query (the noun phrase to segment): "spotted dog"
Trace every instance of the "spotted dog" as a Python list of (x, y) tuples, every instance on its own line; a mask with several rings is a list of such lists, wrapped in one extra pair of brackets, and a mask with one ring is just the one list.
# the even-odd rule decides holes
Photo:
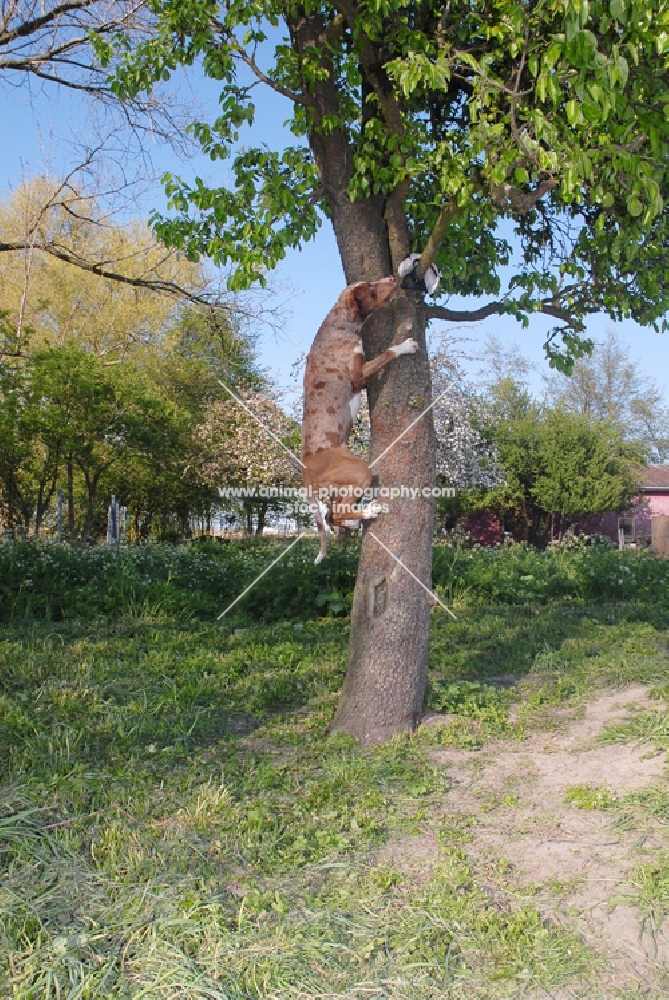
[[(365, 490), (371, 485), (372, 473), (367, 462), (349, 451), (346, 445), (361, 403), (361, 392), (373, 375), (398, 356), (416, 353), (418, 343), (410, 338), (390, 348), (369, 362), (365, 362), (360, 330), (365, 319), (391, 301), (396, 296), (397, 286), (394, 276), (390, 276), (374, 283), (360, 282), (347, 286), (319, 329), (308, 355), (304, 383), (304, 403), (302, 431), (303, 482), (316, 496), (321, 488), (349, 489), (349, 498), (355, 488)], [(357, 527), (360, 520), (376, 516), (370, 507), (351, 510), (352, 502), (331, 504), (326, 523), (333, 527)], [(327, 529), (322, 510), (315, 515), (321, 546), (316, 562), (320, 562), (327, 551)]]

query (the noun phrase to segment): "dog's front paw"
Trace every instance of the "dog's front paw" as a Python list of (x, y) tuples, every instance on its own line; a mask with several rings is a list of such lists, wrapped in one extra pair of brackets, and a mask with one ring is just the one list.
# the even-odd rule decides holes
[(400, 344), (396, 345), (391, 348), (394, 352), (396, 357), (402, 355), (416, 353), (419, 347), (418, 343), (413, 338), (408, 338)]

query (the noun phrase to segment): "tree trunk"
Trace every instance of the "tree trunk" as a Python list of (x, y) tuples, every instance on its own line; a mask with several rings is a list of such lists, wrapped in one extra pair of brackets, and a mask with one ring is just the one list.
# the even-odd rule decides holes
[(88, 497), (87, 510), (81, 540), (82, 547), (86, 546), (89, 538), (93, 523), (95, 505), (97, 496), (98, 479), (95, 477), (90, 480), (86, 474), (85, 475)]
[[(396, 732), (414, 730), (421, 718), (426, 685), (431, 597), (408, 571), (431, 590), (434, 499), (378, 496), (378, 500), (391, 508), (365, 527), (352, 609), (347, 671), (332, 728), (350, 734), (367, 744), (385, 742)], [(378, 355), (391, 345), (412, 336), (420, 345), (417, 355), (400, 357), (374, 376), (367, 387), (371, 422), (370, 463), (388, 449), (387, 454), (372, 466), (374, 486), (400, 489), (434, 487), (436, 475), (436, 443), (431, 409), (397, 442), (398, 438), (431, 402), (431, 387), (425, 335), (426, 324), (421, 295), (400, 292), (394, 301), (363, 324), (362, 333), (366, 361)], [(394, 272), (410, 248), (404, 218), (392, 218), (388, 202), (378, 198), (352, 204), (346, 196), (335, 203), (331, 215), (347, 282), (378, 280)]]
[[(433, 498), (379, 497), (379, 501), (391, 507), (365, 528), (352, 610), (347, 673), (332, 728), (354, 735), (363, 743), (380, 743), (395, 733), (415, 728), (421, 718), (427, 678), (427, 657), (432, 599), (417, 580), (430, 590), (434, 505)], [(404, 296), (390, 307), (387, 315), (378, 317), (373, 336), (364, 338), (373, 344), (372, 357), (390, 343), (390, 332), (396, 342), (410, 335), (422, 345), (417, 356), (401, 358), (373, 379), (368, 388), (371, 418), (371, 461), (390, 446), (390, 450), (373, 468), (379, 487), (431, 488), (435, 481), (435, 439), (431, 410), (397, 443), (392, 443), (430, 403), (430, 379), (425, 343), (425, 324), (420, 304)]]
[(141, 524), (138, 533), (139, 540), (148, 541), (150, 536), (154, 517), (154, 512), (149, 511)]
[(50, 506), (51, 500), (56, 490), (58, 467), (57, 465), (53, 470), (51, 481), (47, 484), (47, 476), (43, 476), (40, 481), (37, 506), (36, 511), (36, 519), (34, 533), (35, 538), (38, 537), (44, 517)]
[(39, 484), (36, 511), (34, 531), (34, 538), (38, 539), (44, 512), (43, 504), (44, 502), (44, 493), (45, 483), (43, 479), (41, 479)]
[(258, 507), (258, 517), (256, 531), (256, 535), (262, 536), (264, 531), (266, 514), (268, 504), (262, 502)]
[(74, 492), (73, 481), (74, 477), (73, 458), (70, 454), (67, 462), (68, 484), (68, 531), (70, 539), (70, 543), (74, 545), (76, 541), (75, 519), (74, 512)]
[[(400, 559), (425, 586), (430, 588), (434, 499), (378, 499), (391, 507), (365, 528), (352, 610), (347, 673), (332, 728), (351, 734), (366, 743), (380, 743), (396, 732), (415, 728), (421, 716), (426, 683), (431, 597), (395, 559)], [(363, 326), (362, 337), (367, 361), (395, 343), (412, 336), (421, 345), (417, 355), (400, 357), (374, 376), (368, 386), (371, 422), (371, 460), (390, 449), (373, 467), (374, 485), (382, 487), (432, 487), (435, 481), (436, 449), (431, 410), (397, 444), (392, 443), (430, 403), (430, 376), (425, 344), (425, 318), (420, 295), (402, 293)], [(379, 194), (351, 203), (347, 190), (354, 171), (354, 150), (345, 129), (317, 127), (324, 117), (338, 118), (342, 109), (333, 71), (320, 76), (313, 86), (315, 126), (309, 137), (348, 285), (361, 280), (376, 281), (394, 272), (411, 249), (405, 206), (408, 181), (386, 196)], [(308, 56), (313, 45), (319, 46), (324, 28), (321, 13), (297, 8), (286, 16), (294, 50)], [(324, 70), (332, 69), (326, 52), (320, 57)], [(378, 80), (384, 72), (376, 65), (370, 69)]]

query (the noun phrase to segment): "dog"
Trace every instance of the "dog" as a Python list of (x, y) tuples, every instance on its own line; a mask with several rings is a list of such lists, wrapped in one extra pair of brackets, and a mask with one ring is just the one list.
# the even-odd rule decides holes
[(375, 282), (360, 282), (350, 285), (344, 290), (318, 330), (307, 359), (304, 383), (304, 403), (302, 429), (303, 482), (313, 497), (322, 489), (348, 490), (349, 502), (337, 503), (333, 498), (326, 520), (321, 509), (315, 515), (321, 546), (316, 563), (323, 559), (327, 550), (327, 525), (339, 528), (357, 528), (359, 521), (377, 516), (371, 506), (351, 510), (353, 489), (366, 490), (372, 483), (372, 473), (367, 462), (351, 453), (346, 446), (361, 403), (361, 392), (373, 375), (398, 356), (416, 353), (419, 344), (410, 338), (390, 348), (369, 362), (365, 362), (360, 330), (365, 319), (389, 303), (397, 293), (396, 279), (390, 276)]

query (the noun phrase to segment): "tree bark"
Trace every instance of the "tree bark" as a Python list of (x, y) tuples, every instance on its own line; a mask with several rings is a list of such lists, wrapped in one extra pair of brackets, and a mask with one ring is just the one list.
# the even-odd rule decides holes
[(98, 477), (91, 478), (85, 473), (85, 479), (88, 497), (87, 508), (84, 526), (82, 533), (81, 542), (83, 548), (87, 545), (93, 523), (98, 484)]
[(266, 514), (268, 504), (262, 502), (258, 507), (258, 517), (256, 531), (256, 535), (262, 536), (264, 531)]
[[(385, 742), (396, 732), (414, 730), (421, 718), (427, 678), (427, 659), (432, 599), (408, 571), (431, 590), (434, 498), (378, 497), (391, 508), (365, 527), (352, 609), (347, 673), (331, 728), (351, 734), (365, 744)], [(431, 409), (400, 440), (396, 440), (431, 402), (431, 387), (425, 335), (426, 319), (422, 296), (400, 292), (394, 302), (369, 319), (362, 330), (366, 361), (410, 336), (421, 345), (416, 355), (402, 357), (375, 375), (367, 387), (371, 424), (370, 463), (389, 449), (373, 466), (374, 485), (380, 488), (432, 488), (436, 477), (436, 443)], [(348, 283), (361, 280), (377, 280), (393, 272), (410, 247), (402, 234), (393, 241), (386, 203), (378, 199), (352, 204), (346, 197), (333, 206), (332, 221)]]
[(45, 484), (43, 479), (41, 479), (39, 485), (36, 509), (36, 514), (34, 530), (34, 538), (38, 540), (43, 514), (43, 506), (44, 488)]

